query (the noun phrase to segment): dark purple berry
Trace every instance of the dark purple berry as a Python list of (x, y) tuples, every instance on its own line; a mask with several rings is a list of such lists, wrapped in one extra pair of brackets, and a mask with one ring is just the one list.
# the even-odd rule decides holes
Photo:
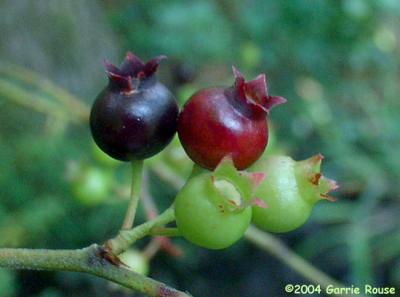
[(160, 62), (166, 56), (158, 56), (148, 62), (144, 63), (132, 53), (128, 52), (120, 68), (106, 61), (105, 66), (106, 72), (109, 78), (109, 84), (98, 96), (92, 107), (90, 118), (90, 126), (93, 137), (98, 146), (106, 153), (116, 159), (123, 161), (148, 158), (160, 152), (172, 139), (176, 131), (178, 108), (174, 97), (168, 89), (156, 79), (155, 73)]

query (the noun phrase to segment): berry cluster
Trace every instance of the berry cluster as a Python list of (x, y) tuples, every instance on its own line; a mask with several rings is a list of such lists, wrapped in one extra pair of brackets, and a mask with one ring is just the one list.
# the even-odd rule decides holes
[(216, 249), (226, 248), (241, 238), (251, 222), (265, 230), (273, 232), (287, 232), (299, 227), (307, 220), (315, 203), (322, 199), (333, 200), (327, 194), (338, 186), (320, 174), (322, 155), (317, 155), (306, 160), (297, 162), (286, 156), (262, 157), (268, 142), (268, 130), (267, 117), (272, 107), (286, 102), (285, 98), (268, 95), (266, 78), (263, 73), (248, 82), (234, 66), (233, 71), (235, 80), (233, 86), (225, 88), (216, 87), (199, 90), (190, 97), (180, 113), (173, 95), (154, 75), (163, 56), (159, 56), (145, 63), (129, 52), (119, 68), (106, 61), (105, 66), (110, 83), (98, 96), (91, 110), (90, 125), (93, 137), (98, 146), (111, 157), (124, 161), (142, 160), (155, 155), (166, 147), (176, 132), (185, 151), (195, 164), (192, 174), (178, 194), (174, 203), (176, 222), (180, 233), (189, 241), (205, 248)]

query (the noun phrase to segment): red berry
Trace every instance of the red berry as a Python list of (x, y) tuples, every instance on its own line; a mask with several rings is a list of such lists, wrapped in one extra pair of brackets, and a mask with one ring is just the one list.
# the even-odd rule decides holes
[(146, 63), (142, 63), (136, 56), (129, 52), (120, 68), (105, 61), (106, 72), (109, 78), (109, 84), (97, 97), (90, 114), (90, 126), (93, 137), (98, 146), (106, 153), (117, 160), (127, 161), (134, 159), (143, 159), (151, 157), (163, 149), (172, 139), (176, 131), (178, 108), (174, 97), (166, 87), (157, 80), (154, 74), (161, 60), (166, 57), (160, 56), (155, 58)]
[(252, 164), (261, 156), (268, 142), (267, 114), (274, 105), (285, 103), (286, 99), (279, 97), (268, 96), (265, 74), (261, 74), (251, 81), (246, 82), (239, 71), (233, 66), (233, 72), (235, 76), (235, 82), (233, 86), (228, 88), (209, 88), (198, 91), (188, 100), (179, 116), (178, 125), (178, 134), (185, 151), (194, 162), (203, 167), (213, 170), (225, 155), (231, 155), (235, 165), (240, 170), (248, 167)]

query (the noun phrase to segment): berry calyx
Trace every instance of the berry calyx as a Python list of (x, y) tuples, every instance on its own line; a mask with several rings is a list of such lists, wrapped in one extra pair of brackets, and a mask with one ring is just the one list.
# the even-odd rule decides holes
[(310, 216), (312, 209), (317, 202), (321, 200), (335, 201), (333, 197), (329, 196), (329, 192), (338, 188), (336, 182), (323, 176), (320, 172), (321, 163), (323, 156), (319, 154), (302, 161), (296, 161), (289, 157), (285, 156), (272, 156), (255, 163), (251, 170), (264, 172), (265, 178), (255, 192), (258, 198), (263, 200), (268, 206), (267, 208), (253, 208), (253, 215), (252, 220), (255, 225), (267, 231), (280, 233), (291, 231), (303, 225)]
[(268, 89), (265, 74), (260, 74), (254, 79), (250, 81), (246, 82), (242, 75), (236, 67), (232, 66), (232, 70), (234, 74), (235, 78), (234, 88), (237, 93), (240, 100), (245, 100), (245, 104), (256, 111), (257, 110), (261, 111), (268, 113), (273, 106), (285, 103), (287, 101), (285, 98), (278, 96), (268, 96)]
[(110, 81), (111, 87), (128, 94), (137, 90), (142, 80), (150, 77), (156, 72), (160, 62), (167, 57), (162, 55), (156, 57), (145, 63), (144, 63), (137, 57), (132, 53), (128, 52), (125, 57), (124, 61), (119, 68), (114, 65), (105, 59), (104, 66), (108, 77)]
[(119, 68), (105, 60), (104, 64), (109, 81), (108, 86), (100, 93), (93, 104), (90, 116), (90, 124), (92, 135), (97, 145), (106, 153), (112, 157), (122, 161), (139, 160), (151, 157), (163, 149), (172, 139), (176, 131), (178, 108), (174, 97), (166, 87), (157, 80), (155, 73), (161, 60), (166, 56), (158, 56), (148, 62), (144, 63), (132, 53), (128, 52), (124, 61)]
[(268, 136), (267, 115), (273, 106), (284, 103), (286, 99), (279, 97), (269, 96), (267, 92), (267, 85), (265, 75), (261, 74), (247, 83), (239, 71), (233, 66), (235, 81), (234, 86), (227, 88), (209, 88), (200, 90), (190, 97), (179, 116), (178, 125), (178, 136), (188, 156), (198, 165), (211, 170), (217, 166), (221, 159), (228, 155), (232, 157), (235, 167), (240, 170), (247, 168), (261, 156), (268, 142)]

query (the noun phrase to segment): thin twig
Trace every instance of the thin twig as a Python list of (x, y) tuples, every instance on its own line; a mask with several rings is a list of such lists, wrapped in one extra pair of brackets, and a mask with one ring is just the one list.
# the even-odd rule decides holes
[[(148, 244), (144, 249), (144, 254), (150, 259), (161, 249), (170, 255), (176, 257), (182, 256), (183, 252), (180, 248), (174, 245), (170, 239), (164, 236), (168, 236), (169, 235), (167, 233), (163, 236), (154, 236)], [(159, 212), (156, 204), (149, 190), (149, 172), (147, 168), (143, 169), (142, 190), (142, 194), (141, 196), (146, 215), (148, 220), (151, 220), (157, 216)], [(175, 231), (174, 237), (180, 235)], [(151, 234), (154, 235), (164, 235), (162, 234)]]
[(151, 166), (151, 170), (158, 175), (161, 179), (167, 183), (175, 189), (178, 190), (184, 185), (185, 181), (185, 180), (170, 169), (168, 167), (164, 162), (160, 162), (155, 166)]
[[(284, 243), (274, 236), (266, 232), (260, 230), (253, 226), (250, 226), (245, 233), (245, 238), (257, 246), (280, 260), (289, 267), (291, 268), (306, 279), (317, 285), (319, 285), (325, 290), (330, 285), (336, 288), (343, 288), (347, 287), (315, 267), (304, 259), (288, 248)], [(353, 295), (342, 294), (333, 296), (344, 296), (349, 297)]]
[(50, 80), (45, 78), (40, 74), (21, 66), (11, 64), (7, 63), (0, 63), (0, 72), (10, 77), (15, 78), (23, 82), (34, 86), (45, 92), (50, 95), (56, 99), (67, 108), (70, 114), (76, 115), (80, 118), (81, 122), (87, 122), (89, 118), (89, 107), (84, 103), (76, 97), (67, 91), (63, 88), (56, 85)]
[(149, 190), (149, 171), (147, 167), (146, 166), (143, 170), (142, 182), (141, 197), (143, 207), (145, 211), (146, 216), (148, 220), (154, 219), (158, 214), (159, 212), (156, 204)]
[(64, 111), (57, 106), (39, 96), (30, 93), (21, 88), (14, 84), (6, 80), (0, 78), (0, 95), (12, 101), (17, 104), (25, 107), (40, 113), (53, 116), (57, 118), (63, 119), (65, 121), (71, 121), (76, 123), (80, 121), (70, 113)]
[(101, 253), (103, 248), (97, 245), (92, 245), (86, 248), (75, 250), (56, 250), (12, 249), (0, 249), (0, 267), (16, 269), (45, 270), (61, 271), (82, 272), (94, 275), (109, 280), (147, 295), (157, 297), (189, 297), (189, 294), (176, 290), (160, 282), (136, 273), (121, 266), (113, 264), (101, 256)]

